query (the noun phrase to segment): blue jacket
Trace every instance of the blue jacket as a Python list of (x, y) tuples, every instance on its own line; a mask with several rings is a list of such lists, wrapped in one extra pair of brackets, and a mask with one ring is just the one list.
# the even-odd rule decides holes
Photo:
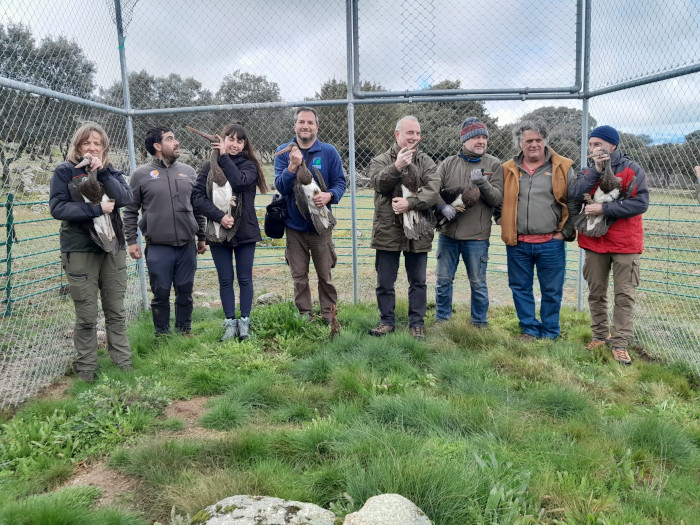
[[(329, 206), (338, 203), (344, 194), (347, 184), (340, 156), (335, 147), (329, 144), (316, 140), (305, 154), (304, 159), (311, 172), (315, 175), (314, 165), (320, 171), (325, 181), (328, 191), (332, 196)], [(293, 194), (293, 186), (297, 175), (288, 171), (289, 154), (286, 153), (276, 157), (274, 161), (275, 175), (275, 187), (280, 194), (289, 196), (287, 202), (288, 216), (286, 226), (295, 230), (312, 232), (316, 231), (311, 221), (304, 219), (296, 206)], [(296, 137), (288, 142), (278, 147), (277, 151), (284, 149), (292, 142), (296, 142)]]

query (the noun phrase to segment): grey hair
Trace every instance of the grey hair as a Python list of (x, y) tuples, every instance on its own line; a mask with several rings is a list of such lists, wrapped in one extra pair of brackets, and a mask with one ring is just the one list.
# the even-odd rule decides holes
[(514, 128), (513, 133), (516, 148), (520, 148), (523, 147), (521, 143), (524, 132), (530, 130), (537, 132), (544, 140), (546, 146), (548, 143), (548, 131), (545, 122), (540, 120), (524, 120), (519, 125)]
[(408, 115), (401, 117), (397, 122), (395, 129), (395, 131), (399, 131), (399, 133), (402, 129), (402, 122), (405, 120), (410, 120), (419, 123), (418, 118), (412, 115)]

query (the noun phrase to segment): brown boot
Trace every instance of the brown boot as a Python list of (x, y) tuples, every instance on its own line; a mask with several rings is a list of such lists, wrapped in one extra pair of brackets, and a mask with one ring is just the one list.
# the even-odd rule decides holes
[(393, 325), (389, 325), (381, 323), (379, 325), (369, 331), (369, 334), (376, 337), (380, 337), (390, 333), (394, 332), (395, 328)]

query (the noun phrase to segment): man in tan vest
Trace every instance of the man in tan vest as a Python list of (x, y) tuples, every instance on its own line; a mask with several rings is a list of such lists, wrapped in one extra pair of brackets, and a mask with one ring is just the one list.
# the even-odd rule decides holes
[[(522, 121), (514, 130), (515, 140), (521, 151), (512, 159), (504, 163), (494, 175), (494, 179), (502, 176), (504, 189), (502, 211), (499, 222), (502, 229), (501, 236), (507, 247), (508, 278), (522, 334), (521, 339), (527, 342), (536, 338), (555, 339), (560, 335), (559, 317), (565, 276), (565, 250), (564, 241), (572, 241), (576, 237), (572, 220), (574, 203), (567, 203), (568, 187), (575, 183), (575, 174), (572, 168), (573, 161), (557, 154), (547, 144), (548, 134), (545, 123), (540, 121)], [(535, 267), (537, 271), (541, 294), (540, 320), (536, 318), (533, 284)]]

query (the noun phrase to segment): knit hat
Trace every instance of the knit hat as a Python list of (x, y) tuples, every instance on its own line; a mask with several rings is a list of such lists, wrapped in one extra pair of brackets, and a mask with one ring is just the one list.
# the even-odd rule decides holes
[(489, 135), (486, 125), (476, 117), (468, 117), (462, 124), (460, 138), (462, 143), (476, 136), (481, 135), (488, 137)]
[(618, 132), (614, 127), (606, 125), (596, 127), (590, 134), (588, 138), (596, 137), (616, 146), (618, 146), (620, 141), (620, 137)]

